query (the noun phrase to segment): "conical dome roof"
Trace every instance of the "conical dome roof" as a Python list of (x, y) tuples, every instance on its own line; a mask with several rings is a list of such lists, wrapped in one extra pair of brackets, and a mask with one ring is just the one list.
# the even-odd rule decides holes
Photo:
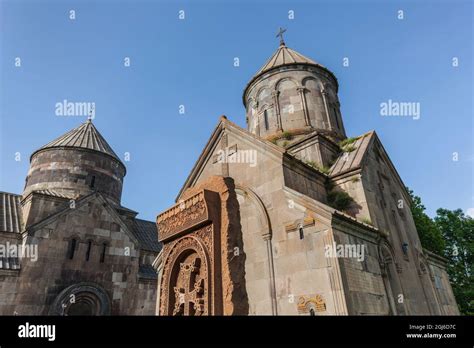
[(108, 155), (121, 162), (119, 158), (93, 124), (90, 119), (78, 127), (70, 131), (56, 139), (48, 143), (33, 153), (32, 156), (37, 152), (45, 149), (62, 147), (87, 149), (97, 151)]
[(328, 69), (324, 66), (313, 60), (290, 48), (286, 46), (286, 45), (282, 39), (278, 48), (273, 54), (266, 62), (254, 75), (248, 83), (244, 89), (243, 96), (243, 102), (245, 106), (246, 104), (245, 100), (247, 91), (248, 91), (251, 85), (267, 72), (284, 66), (299, 65), (305, 65), (310, 66), (317, 67), (331, 75), (333, 77), (336, 84), (336, 91), (337, 89), (337, 79), (333, 73)]
[(279, 47), (255, 75), (256, 77), (274, 68), (286, 65), (295, 64), (307, 64), (325, 68), (322, 65), (288, 47), (282, 42)]

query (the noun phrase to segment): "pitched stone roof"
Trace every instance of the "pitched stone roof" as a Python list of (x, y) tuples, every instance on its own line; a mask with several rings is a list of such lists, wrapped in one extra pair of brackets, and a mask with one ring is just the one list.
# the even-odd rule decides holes
[(93, 124), (90, 119), (89, 120), (56, 139), (48, 143), (33, 153), (32, 156), (37, 152), (44, 149), (60, 147), (73, 148), (80, 148), (92, 150), (107, 154), (121, 162), (119, 158)]
[(325, 68), (323, 66), (311, 59), (303, 55), (288, 47), (284, 44), (281, 44), (279, 47), (255, 75), (255, 76), (259, 76), (265, 72), (280, 66), (295, 64), (308, 64), (317, 66)]
[(158, 232), (156, 223), (154, 222), (139, 219), (135, 219), (135, 222), (133, 232), (140, 244), (140, 247), (143, 249), (156, 252), (160, 251), (162, 247), (162, 244), (158, 242)]
[(58, 191), (58, 190), (47, 189), (45, 190), (36, 190), (32, 191), (32, 193), (36, 193), (60, 198), (73, 199), (77, 198), (77, 194), (70, 193), (66, 193)]
[(224, 130), (233, 134), (239, 137), (244, 137), (250, 141), (254, 141), (269, 153), (277, 154), (280, 156), (284, 156), (285, 150), (277, 145), (269, 141), (259, 137), (240, 127), (234, 123), (228, 120), (226, 116), (222, 115), (219, 119), (218, 123), (194, 165), (184, 184), (181, 188), (176, 199), (177, 202), (186, 189), (192, 186), (194, 181), (199, 175), (201, 170), (209, 159), (215, 144), (220, 141), (221, 136), (224, 134)]
[(157, 272), (155, 270), (152, 265), (148, 264), (143, 264), (139, 266), (139, 274), (138, 274), (140, 278), (149, 279), (153, 280), (158, 278)]
[(375, 132), (372, 131), (358, 137), (354, 143), (350, 144), (354, 149), (353, 151), (349, 152), (342, 152), (331, 167), (328, 175), (332, 177), (348, 172), (361, 167), (364, 157), (371, 142), (374, 138)]
[(23, 227), (22, 214), (21, 204), (20, 203), (21, 199), (21, 195), (13, 194), (12, 193), (0, 192), (0, 232), (7, 232), (20, 233)]

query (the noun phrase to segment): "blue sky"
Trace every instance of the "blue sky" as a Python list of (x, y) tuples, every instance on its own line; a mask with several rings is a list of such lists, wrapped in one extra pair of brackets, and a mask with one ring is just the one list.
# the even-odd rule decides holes
[[(36, 149), (83, 122), (85, 117), (59, 117), (55, 115), (55, 104), (64, 100), (96, 102), (95, 125), (120, 157), (130, 152), (122, 200), (124, 205), (140, 212), (139, 217), (154, 220), (158, 213), (171, 205), (222, 113), (241, 126), (245, 126), (242, 92), (247, 82), (277, 48), (276, 30), (280, 25), (288, 29), (285, 38), (288, 46), (328, 67), (339, 79), (341, 109), (347, 133), (353, 137), (375, 128), (405, 184), (421, 196), (431, 216), (438, 207), (468, 209), (474, 207), (473, 178), (473, 10), (471, 1), (254, 1), (83, 1), (48, 1), (1, 0), (0, 22), (0, 121), (1, 151), (0, 190), (21, 194), (28, 169), (30, 154)], [(403, 117), (388, 118), (380, 116), (380, 103), (390, 100), (404, 102), (420, 102), (422, 115), (419, 120)], [(404, 20), (397, 19), (397, 10), (404, 10)], [(69, 20), (70, 10), (75, 10), (76, 20)], [(125, 56), (130, 58), (131, 67), (124, 67)], [(343, 67), (343, 57), (349, 57), (349, 67)], [(185, 20), (178, 19), (180, 9), (185, 11)], [(458, 58), (459, 66), (452, 67), (453, 56)], [(234, 57), (239, 57), (240, 67), (234, 67)], [(21, 67), (14, 67), (17, 56), (21, 59)], [(179, 114), (180, 104), (185, 106), (185, 115)], [(453, 161), (453, 152), (459, 153), (459, 161)], [(295, 13), (292, 21), (287, 16), (291, 9)], [(21, 153), (21, 161), (15, 161), (16, 152)]]

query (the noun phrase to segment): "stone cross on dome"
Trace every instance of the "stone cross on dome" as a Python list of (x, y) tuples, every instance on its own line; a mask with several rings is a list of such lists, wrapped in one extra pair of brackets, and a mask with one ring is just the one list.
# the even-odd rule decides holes
[(89, 113), (87, 117), (87, 122), (91, 122), (95, 117), (95, 109), (93, 105), (90, 109)]
[(283, 33), (287, 32), (286, 31), (286, 29), (285, 29), (281, 27), (280, 27), (278, 32), (276, 36), (276, 37), (280, 37), (280, 46), (284, 46), (285, 44), (283, 37)]

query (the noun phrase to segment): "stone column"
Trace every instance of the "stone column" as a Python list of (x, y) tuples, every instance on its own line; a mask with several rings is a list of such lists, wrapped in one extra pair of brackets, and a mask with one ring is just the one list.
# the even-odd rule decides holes
[(224, 160), (222, 164), (221, 163), (222, 176), (224, 177), (228, 177), (229, 175), (228, 153), (227, 151), (228, 145), (228, 138), (227, 134), (223, 134), (222, 139), (221, 145), (221, 149), (223, 153)]
[(274, 268), (272, 248), (271, 238), (271, 234), (265, 234), (263, 237), (267, 247), (267, 256), (269, 268), (270, 284), (269, 282), (271, 299), (272, 309), (272, 315), (278, 315), (277, 306), (276, 292), (275, 281)]
[(330, 119), (330, 116), (328, 108), (327, 97), (327, 93), (323, 86), (320, 92), (321, 92), (326, 114), (326, 117), (328, 121), (328, 123), (330, 130), (332, 130), (334, 129)]
[(390, 314), (395, 315), (397, 315), (397, 313), (394, 296), (393, 291), (390, 284), (389, 277), (387, 273), (387, 268), (386, 270), (387, 265), (385, 263), (381, 263), (380, 265), (382, 277), (386, 292), (387, 296), (388, 305), (389, 305)]
[(340, 130), (345, 137), (346, 135), (346, 134), (342, 117), (340, 110), (340, 104), (339, 100), (336, 100), (337, 112), (336, 118), (337, 117), (339, 117), (340, 125), (341, 129)]
[(305, 94), (306, 88), (304, 87), (297, 87), (297, 90), (300, 96), (303, 110), (305, 121), (305, 125), (307, 126), (311, 126), (311, 124), (307, 107), (306, 102), (306, 98)]
[(272, 93), (272, 97), (274, 102), (276, 115), (277, 121), (277, 130), (282, 131), (283, 131), (281, 117), (278, 97), (280, 92), (278, 91), (273, 91)]

